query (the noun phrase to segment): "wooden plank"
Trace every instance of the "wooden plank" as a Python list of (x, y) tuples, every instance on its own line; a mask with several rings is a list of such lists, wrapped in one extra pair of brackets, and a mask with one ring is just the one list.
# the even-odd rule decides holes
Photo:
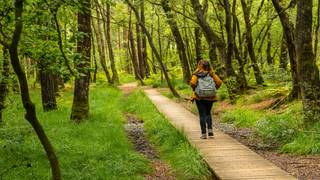
[(256, 153), (229, 136), (225, 134), (217, 129), (214, 129), (215, 133), (215, 138), (204, 140), (199, 138), (200, 136), (200, 130), (198, 117), (193, 114), (180, 105), (163, 96), (154, 89), (145, 89), (144, 91), (153, 103), (164, 116), (170, 120), (173, 125), (184, 133), (192, 145), (197, 148), (207, 163), (220, 179), (228, 179), (232, 180), (241, 179), (253, 179), (257, 180), (261, 179), (290, 180), (295, 178), (260, 156)]

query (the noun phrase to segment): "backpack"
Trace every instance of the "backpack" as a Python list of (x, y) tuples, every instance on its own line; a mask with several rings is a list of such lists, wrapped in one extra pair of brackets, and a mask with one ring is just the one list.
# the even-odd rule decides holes
[(198, 79), (197, 88), (196, 86), (195, 93), (201, 98), (212, 97), (216, 95), (216, 85), (213, 78), (211, 77), (209, 73), (205, 76), (199, 76)]

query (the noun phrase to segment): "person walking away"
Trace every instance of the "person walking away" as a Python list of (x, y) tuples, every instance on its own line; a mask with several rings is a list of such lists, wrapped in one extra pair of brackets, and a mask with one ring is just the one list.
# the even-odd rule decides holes
[(200, 118), (201, 135), (201, 139), (207, 139), (207, 128), (208, 130), (208, 137), (214, 137), (213, 129), (211, 111), (213, 104), (213, 102), (217, 101), (216, 90), (220, 88), (222, 81), (214, 72), (211, 67), (209, 62), (205, 60), (201, 60), (198, 62), (197, 69), (193, 73), (192, 78), (190, 84), (193, 90), (191, 101), (196, 103)]

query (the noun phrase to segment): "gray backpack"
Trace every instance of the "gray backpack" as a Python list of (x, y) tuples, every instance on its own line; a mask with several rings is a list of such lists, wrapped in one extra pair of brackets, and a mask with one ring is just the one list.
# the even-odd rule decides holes
[(216, 86), (213, 78), (211, 77), (209, 73), (205, 76), (198, 77), (198, 81), (197, 86), (195, 90), (195, 93), (201, 98), (212, 97), (216, 95)]

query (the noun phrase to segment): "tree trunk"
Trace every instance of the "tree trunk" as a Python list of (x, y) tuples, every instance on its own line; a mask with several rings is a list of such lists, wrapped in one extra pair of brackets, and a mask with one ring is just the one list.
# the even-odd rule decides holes
[(3, 54), (2, 69), (0, 81), (0, 122), (2, 122), (2, 112), (5, 107), (6, 95), (7, 97), (8, 89), (8, 82), (10, 70), (9, 67), (9, 53), (8, 48), (4, 47), (3, 48)]
[(178, 27), (177, 23), (174, 19), (174, 17), (170, 7), (169, 4), (168, 0), (162, 0), (161, 3), (163, 9), (166, 15), (168, 24), (169, 24), (171, 31), (175, 39), (175, 40), (177, 47), (181, 65), (182, 66), (183, 76), (184, 82), (188, 84), (191, 79), (191, 75), (188, 60), (186, 53), (186, 49)]
[[(92, 45), (92, 51), (93, 61), (94, 71), (93, 78), (92, 82), (95, 83), (96, 83), (97, 76), (98, 70), (98, 66), (96, 56), (96, 47), (94, 42), (94, 38), (92, 36), (92, 43), (91, 41)], [(93, 23), (92, 26), (94, 28), (93, 26), (95, 25)]]
[(101, 29), (102, 29), (101, 25), (102, 25), (100, 18), (101, 18), (100, 14), (98, 10), (98, 7), (96, 7), (96, 11), (98, 18), (97, 22), (97, 26), (96, 29), (94, 23), (92, 23), (93, 29), (96, 36), (96, 39), (98, 47), (98, 51), (99, 55), (100, 63), (105, 74), (107, 80), (109, 84), (113, 84), (110, 74), (106, 65), (106, 51), (104, 39), (103, 34)]
[(248, 50), (250, 58), (252, 62), (252, 66), (253, 68), (256, 81), (256, 83), (260, 85), (264, 83), (263, 77), (262, 77), (259, 66), (258, 66), (254, 50), (253, 44), (252, 33), (252, 29), (251, 25), (250, 18), (249, 10), (245, 1), (246, 0), (241, 0), (241, 3), (243, 11), (245, 21), (246, 29), (246, 37)]
[(54, 110), (58, 109), (57, 108), (56, 100), (55, 95), (55, 78), (53, 73), (50, 69), (49, 71), (49, 67), (48, 63), (44, 62), (47, 60), (41, 59), (39, 63), (39, 68), (41, 91), (42, 102), (43, 110), (46, 112)]
[(159, 63), (164, 75), (168, 86), (172, 93), (175, 97), (180, 98), (180, 96), (178, 93), (174, 88), (172, 84), (167, 71), (164, 64), (163, 63), (162, 58), (158, 52), (153, 42), (152, 36), (151, 36), (149, 32), (146, 28), (144, 24), (142, 23), (138, 12), (131, 3), (127, 0), (125, 0), (129, 6), (134, 12), (137, 20), (139, 24), (142, 29), (143, 33), (147, 36), (149, 44), (151, 47), (153, 51), (158, 62)]
[(271, 38), (271, 34), (270, 31), (267, 35), (267, 40), (268, 40), (267, 44), (267, 48), (266, 52), (267, 56), (267, 61), (268, 65), (272, 65), (273, 63), (273, 59), (271, 54), (272, 42)]
[[(144, 71), (145, 66), (144, 65), (144, 61), (142, 51), (142, 50), (141, 33), (139, 24), (138, 23), (137, 21), (136, 24), (136, 35), (137, 47), (138, 59), (139, 75), (143, 80), (145, 76)], [(136, 10), (139, 10), (140, 8), (140, 7), (139, 5), (138, 7), (139, 9)], [(140, 3), (140, 1), (136, 1), (139, 3)]]
[(18, 78), (20, 85), (21, 96), (24, 107), (26, 111), (25, 119), (31, 124), (37, 135), (40, 141), (46, 152), (51, 167), (52, 173), (52, 178), (55, 180), (60, 180), (61, 176), (58, 159), (50, 142), (37, 118), (35, 106), (31, 100), (29, 92), (28, 83), (24, 72), (20, 64), (18, 52), (18, 46), (23, 25), (22, 15), (23, 9), (23, 0), (15, 0), (15, 27), (13, 35), (12, 42), (7, 48), (9, 48), (10, 57), (12, 66)]
[[(242, 56), (242, 49), (241, 32), (239, 28), (239, 23), (236, 14), (236, 6), (237, 0), (233, 0), (232, 11), (232, 18), (233, 22), (232, 23), (233, 35), (234, 41), (233, 39), (234, 45), (235, 46), (233, 46), (235, 58), (237, 59), (239, 66), (239, 72), (237, 77), (238, 79), (239, 89), (242, 93), (243, 92), (247, 89), (248, 85), (246, 77), (246, 74), (244, 69), (245, 63)], [(237, 47), (236, 40), (236, 35), (238, 31), (238, 36), (240, 51), (239, 48)]]
[(226, 56), (226, 48), (224, 43), (222, 39), (218, 37), (218, 36), (211, 28), (204, 15), (204, 12), (199, 2), (199, 0), (191, 0), (192, 6), (193, 9), (197, 18), (197, 20), (204, 33), (206, 39), (209, 46), (209, 55), (212, 65), (216, 71), (220, 76), (223, 74), (222, 67), (221, 63), (217, 60), (216, 55), (216, 48), (218, 48), (220, 56), (222, 61), (225, 62)]
[(194, 31), (195, 37), (195, 47), (196, 55), (196, 59), (195, 59), (197, 63), (202, 59), (202, 43), (201, 38), (202, 32), (201, 34), (201, 29), (200, 27), (196, 27)]
[[(149, 77), (150, 75), (150, 69), (147, 58), (148, 57), (147, 50), (147, 39), (145, 35), (142, 35), (142, 53), (144, 68), (145, 73), (144, 71), (144, 73), (146, 77)], [(140, 0), (140, 4), (141, 18), (142, 23), (145, 24), (145, 5), (144, 0)]]
[(139, 74), (139, 69), (137, 53), (135, 45), (134, 36), (134, 34), (132, 28), (132, 20), (131, 11), (130, 11), (129, 28), (129, 38), (131, 49), (131, 54), (132, 58), (131, 56), (134, 72), (136, 80), (137, 79), (141, 79), (140, 72)]
[(279, 68), (285, 71), (287, 70), (288, 60), (288, 49), (286, 40), (285, 35), (285, 33), (283, 33), (281, 45), (280, 54), (280, 61)]
[(297, 65), (295, 42), (294, 31), (294, 27), (293, 23), (289, 20), (289, 16), (286, 12), (285, 10), (280, 4), (279, 0), (272, 0), (272, 2), (279, 16), (283, 29), (288, 48), (290, 60), (291, 73), (292, 77), (292, 86), (293, 86), (289, 96), (291, 100), (296, 99), (301, 97), (301, 93), (299, 81), (299, 76), (298, 72)]
[(111, 31), (110, 22), (111, 12), (110, 5), (108, 2), (107, 6), (107, 10), (106, 29), (106, 39), (108, 46), (109, 55), (111, 66), (112, 74), (113, 72), (112, 78), (112, 82), (115, 83), (119, 83), (119, 78), (115, 63), (114, 54), (112, 45), (111, 36)]
[(298, 63), (298, 70), (300, 75), (301, 81), (301, 90), (305, 120), (306, 125), (311, 125), (320, 121), (320, 85), (319, 70), (316, 64), (315, 58), (313, 53), (312, 28), (312, 24), (313, 16), (312, 12), (313, 2), (312, 0), (297, 0), (297, 8), (296, 33), (295, 31), (296, 39), (296, 48)]
[(91, 46), (91, 5), (90, 0), (83, 0), (81, 1), (83, 9), (78, 12), (78, 31), (85, 34), (77, 42), (77, 52), (82, 56), (74, 60), (75, 66), (80, 74), (80, 76), (75, 78), (74, 96), (72, 110), (71, 115), (71, 119), (79, 123), (80, 121), (89, 117), (89, 96), (90, 74), (90, 68)]

